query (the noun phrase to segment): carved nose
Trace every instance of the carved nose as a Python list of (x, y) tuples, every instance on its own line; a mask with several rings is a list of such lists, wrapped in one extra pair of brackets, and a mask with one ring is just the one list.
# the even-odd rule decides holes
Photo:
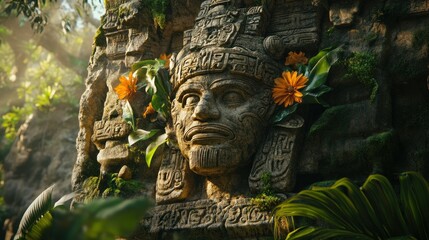
[(196, 107), (192, 116), (192, 120), (204, 121), (217, 119), (220, 117), (220, 113), (213, 99), (212, 99), (208, 96), (204, 96), (199, 102)]

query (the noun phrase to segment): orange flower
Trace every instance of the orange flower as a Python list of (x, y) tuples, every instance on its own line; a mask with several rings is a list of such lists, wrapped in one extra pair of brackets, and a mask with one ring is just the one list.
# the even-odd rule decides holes
[(285, 62), (285, 65), (291, 65), (295, 66), (297, 64), (307, 64), (308, 62), (308, 58), (305, 57), (305, 53), (301, 52), (298, 53), (294, 52), (289, 52)]
[(119, 78), (120, 84), (114, 88), (114, 90), (117, 94), (119, 99), (123, 99), (127, 100), (131, 98), (137, 91), (137, 83), (138, 79), (134, 77), (132, 72), (130, 72), (128, 78), (124, 76), (122, 76)]
[(165, 61), (164, 67), (168, 69), (169, 69), (171, 54), (167, 55), (164, 53), (160, 55), (160, 59)]
[(146, 118), (147, 116), (152, 114), (155, 113), (155, 109), (153, 107), (151, 103), (149, 103), (149, 104), (146, 108), (145, 112), (143, 113), (143, 117)]
[(298, 74), (298, 72), (294, 71), (292, 72), (288, 71), (284, 71), (281, 78), (275, 78), (275, 85), (272, 91), (272, 96), (275, 103), (279, 105), (284, 105), (285, 108), (291, 105), (295, 102), (301, 103), (303, 94), (297, 90), (305, 87), (305, 84), (309, 79), (302, 74)]

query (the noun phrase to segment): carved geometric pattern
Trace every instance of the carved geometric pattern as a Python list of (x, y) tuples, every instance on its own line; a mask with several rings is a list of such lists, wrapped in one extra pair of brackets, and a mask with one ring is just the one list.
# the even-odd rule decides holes
[(178, 149), (170, 149), (165, 155), (160, 167), (156, 184), (156, 202), (159, 203), (169, 203), (167, 202), (182, 200), (187, 198), (191, 189), (193, 185), (193, 181), (192, 177), (193, 175), (190, 171), (187, 160), (183, 156)]
[(245, 198), (240, 199), (235, 199), (230, 201), (226, 200), (220, 202), (216, 202), (212, 200), (202, 200), (191, 202), (180, 203), (158, 206), (153, 209), (150, 214), (143, 222), (144, 228), (148, 230), (151, 235), (156, 235), (161, 232), (178, 231), (184, 232), (192, 230), (192, 237), (199, 233), (205, 237), (204, 239), (208, 239), (210, 235), (214, 235), (218, 239), (226, 236), (232, 239), (256, 237), (272, 236), (270, 217), (269, 213), (261, 210), (251, 203), (251, 199)]
[(268, 35), (277, 35), (281, 37), (285, 45), (289, 48), (298, 49), (307, 47), (318, 48), (317, 44), (319, 41), (320, 15), (317, 7), (313, 6), (310, 0), (280, 0), (276, 2), (276, 7), (272, 13), (271, 23), (268, 30)]
[(270, 174), (271, 188), (276, 192), (284, 192), (291, 191), (294, 186), (295, 178), (294, 174), (296, 170), (295, 165), (296, 151), (297, 151), (295, 143), (299, 128), (302, 127), (304, 120), (296, 114), (294, 117), (282, 123), (278, 124), (271, 129), (266, 140), (256, 155), (249, 178), (249, 184), (251, 191), (255, 193), (259, 192), (263, 189), (264, 185), (262, 178), (263, 174)]

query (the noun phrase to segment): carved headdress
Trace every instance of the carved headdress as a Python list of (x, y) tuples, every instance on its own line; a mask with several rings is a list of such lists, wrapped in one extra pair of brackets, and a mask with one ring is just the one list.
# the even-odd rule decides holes
[(283, 44), (280, 38), (276, 36), (264, 37), (266, 27), (269, 17), (266, 10), (263, 6), (259, 6), (247, 8), (237, 8), (235, 0), (206, 0), (202, 4), (193, 29), (184, 32), (184, 47), (178, 54), (172, 58), (172, 65), (173, 76), (171, 80), (173, 85), (176, 89), (188, 79), (198, 75), (228, 71), (232, 74), (240, 75), (258, 80), (269, 86), (273, 86), (273, 79), (278, 76), (281, 70), (281, 66), (276, 60), (283, 56)]

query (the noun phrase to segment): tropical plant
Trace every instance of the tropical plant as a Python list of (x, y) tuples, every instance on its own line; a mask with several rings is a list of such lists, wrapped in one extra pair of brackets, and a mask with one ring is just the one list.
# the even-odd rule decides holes
[(121, 237), (129, 236), (136, 228), (151, 204), (149, 200), (141, 198), (129, 199), (125, 200), (117, 198), (98, 199), (86, 204), (76, 206), (71, 210), (66, 204), (75, 194), (66, 195), (54, 204), (52, 200), (53, 185), (43, 192), (33, 201), (24, 214), (14, 240), (44, 240), (57, 239), (72, 240), (76, 239), (93, 240), (112, 240)]
[[(146, 147), (145, 158), (148, 167), (150, 167), (152, 159), (158, 147), (167, 142), (167, 135), (164, 128), (170, 118), (170, 112), (171, 104), (170, 99), (171, 87), (167, 70), (168, 66), (168, 58), (164, 55), (160, 59), (139, 61), (133, 64), (130, 72), (127, 77), (123, 76), (120, 77), (120, 84), (114, 89), (118, 95), (118, 98), (126, 101), (123, 108), (123, 119), (131, 126), (132, 130), (128, 137), (129, 146), (131, 146), (140, 141), (151, 140), (151, 143)], [(142, 115), (146, 118), (149, 112), (157, 114), (157, 119), (163, 127), (159, 129), (146, 130), (137, 128), (134, 113), (130, 103), (134, 95), (138, 91), (142, 91), (151, 97), (150, 103), (146, 108), (146, 112)]]
[(302, 52), (298, 53), (290, 52), (288, 57), (286, 58), (284, 70), (281, 77), (275, 79), (275, 86), (273, 89), (273, 100), (280, 106), (277, 110), (272, 119), (274, 123), (280, 122), (288, 116), (296, 111), (299, 103), (317, 103), (327, 107), (327, 104), (320, 99), (322, 95), (332, 90), (331, 88), (325, 85), (331, 66), (337, 62), (339, 58), (339, 54), (342, 50), (342, 46), (337, 48), (327, 48), (322, 50), (315, 56), (308, 60)]
[[(282, 234), (291, 230), (288, 234), (286, 239), (366, 239), (429, 239), (429, 184), (421, 175), (415, 172), (404, 172), (399, 177), (399, 197), (386, 177), (377, 174), (369, 176), (360, 189), (348, 179), (344, 178), (337, 181), (330, 187), (313, 187), (309, 190), (304, 190), (276, 207), (274, 216), (276, 239), (280, 238)], [(293, 230), (299, 222), (299, 218), (312, 221)]]

